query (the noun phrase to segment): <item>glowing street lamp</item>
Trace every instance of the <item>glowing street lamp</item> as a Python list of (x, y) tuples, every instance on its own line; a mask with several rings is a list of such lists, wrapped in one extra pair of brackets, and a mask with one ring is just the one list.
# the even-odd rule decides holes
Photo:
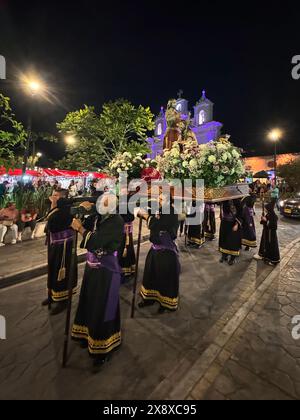
[[(23, 75), (21, 78), (21, 83), (26, 91), (32, 98), (40, 94), (44, 91), (44, 87), (42, 83), (38, 78), (32, 76), (27, 76)], [(31, 100), (29, 108), (28, 122), (27, 133), (27, 137), (25, 149), (24, 154), (22, 171), (23, 177), (26, 173), (26, 169), (30, 152), (30, 146), (32, 135), (32, 106), (33, 104)]]
[(269, 141), (270, 139), (273, 143), (274, 141), (274, 177), (275, 185), (277, 185), (277, 144), (280, 140), (282, 137), (283, 133), (281, 129), (276, 128), (276, 129), (271, 130), (268, 135)]
[(69, 134), (65, 136), (65, 140), (66, 144), (70, 146), (74, 146), (75, 145), (77, 141), (75, 136), (71, 134)]

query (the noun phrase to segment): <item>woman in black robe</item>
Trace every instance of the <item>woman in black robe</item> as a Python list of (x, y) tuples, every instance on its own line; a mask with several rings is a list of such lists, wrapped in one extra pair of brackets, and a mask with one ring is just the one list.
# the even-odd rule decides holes
[(267, 215), (262, 217), (261, 223), (263, 226), (263, 232), (259, 252), (259, 258), (264, 260), (268, 264), (273, 266), (279, 264), (281, 259), (277, 234), (278, 224), (278, 217), (274, 210), (274, 204), (271, 203), (266, 206)]
[(119, 264), (117, 252), (121, 247), (123, 236), (124, 223), (120, 215), (110, 214), (111, 213), (94, 218), (93, 223), (95, 227), (94, 231), (86, 230), (77, 219), (73, 221), (73, 228), (79, 231), (83, 236), (83, 241), (80, 247), (88, 249), (87, 260), (80, 295), (79, 303), (72, 330), (72, 339), (80, 340), (82, 348), (88, 348), (89, 353), (94, 359), (94, 365), (98, 366), (105, 362), (111, 352), (116, 349), (121, 345), (120, 311), (119, 300), (119, 292), (121, 277), (121, 269)]
[(77, 261), (74, 262), (75, 269), (70, 273), (73, 242), (75, 239), (75, 233), (71, 226), (73, 217), (71, 216), (70, 207), (67, 200), (68, 190), (58, 190), (53, 192), (50, 200), (52, 204), (51, 209), (47, 216), (47, 224), (46, 228), (48, 249), (48, 298), (42, 302), (43, 307), (54, 302), (58, 304), (51, 311), (51, 315), (55, 315), (60, 313), (67, 307), (69, 278), (72, 276), (73, 293), (76, 293), (77, 281)]
[[(147, 256), (145, 266), (142, 287), (141, 285), (140, 293), (142, 300), (139, 305), (140, 308), (152, 305), (156, 302), (160, 303), (159, 314), (168, 311), (176, 311), (178, 308), (179, 296), (179, 286), (180, 266), (177, 248), (175, 242), (179, 225), (178, 220), (178, 215), (174, 214), (173, 204), (170, 202), (171, 214), (162, 214), (161, 209), (157, 215), (142, 214), (147, 221), (150, 232), (150, 240), (152, 246)], [(163, 203), (161, 200), (161, 207)]]
[(256, 248), (257, 246), (256, 230), (254, 216), (254, 209), (255, 199), (249, 195), (243, 202), (243, 230), (242, 245), (244, 245), (247, 252), (252, 248)]
[(215, 239), (216, 231), (215, 207), (215, 206), (216, 205), (207, 203), (205, 204), (204, 219), (203, 224), (204, 228), (205, 238), (206, 238), (212, 241)]
[[(196, 202), (193, 202), (191, 207), (188, 210), (186, 217), (186, 224), (187, 246), (200, 249), (204, 245), (205, 241), (205, 234), (203, 222), (203, 217), (202, 219), (203, 213), (199, 213), (200, 209), (196, 209)], [(196, 217), (199, 219), (195, 221)]]
[(236, 258), (240, 256), (240, 252), (242, 244), (242, 223), (241, 204), (239, 200), (235, 200), (233, 201), (227, 201), (223, 203), (221, 211), (221, 221), (219, 241), (219, 250), (222, 255), (220, 262), (222, 263), (226, 260), (231, 266), (236, 262)]

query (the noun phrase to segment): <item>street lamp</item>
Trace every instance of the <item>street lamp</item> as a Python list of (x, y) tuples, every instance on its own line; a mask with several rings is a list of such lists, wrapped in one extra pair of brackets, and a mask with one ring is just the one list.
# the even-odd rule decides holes
[(277, 128), (272, 130), (271, 130), (268, 135), (268, 138), (272, 141), (274, 142), (274, 177), (275, 185), (277, 185), (277, 144), (282, 137), (283, 134), (281, 130)]
[(75, 145), (77, 141), (75, 136), (71, 134), (69, 134), (65, 136), (65, 141), (68, 146), (73, 146)]
[(26, 170), (29, 156), (30, 152), (30, 146), (32, 135), (32, 109), (33, 103), (32, 99), (37, 95), (41, 93), (44, 89), (43, 84), (37, 79), (26, 76), (22, 76), (21, 82), (28, 95), (31, 97), (29, 108), (27, 132), (27, 136), (24, 154), (22, 172), (23, 178), (26, 174)]

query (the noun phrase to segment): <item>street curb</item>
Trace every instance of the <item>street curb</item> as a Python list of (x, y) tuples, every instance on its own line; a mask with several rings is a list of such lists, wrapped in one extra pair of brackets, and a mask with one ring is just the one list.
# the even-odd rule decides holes
[[(16, 272), (8, 276), (5, 276), (0, 279), (0, 290), (20, 283), (24, 283), (35, 278), (43, 276), (47, 274), (48, 268), (48, 264), (42, 264), (28, 270)], [(86, 259), (86, 251), (78, 255), (78, 264), (84, 263)], [(144, 235), (142, 238), (141, 244), (146, 243), (149, 239), (151, 235)], [(137, 238), (134, 242), (134, 246), (138, 245), (137, 244)]]

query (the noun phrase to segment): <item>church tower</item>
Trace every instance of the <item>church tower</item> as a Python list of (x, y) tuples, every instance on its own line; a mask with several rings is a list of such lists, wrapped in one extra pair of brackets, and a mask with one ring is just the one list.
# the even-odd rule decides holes
[(195, 107), (194, 105), (194, 126), (199, 126), (209, 122), (213, 121), (213, 108), (214, 104), (206, 97), (206, 93), (203, 89), (201, 98), (197, 103)]

